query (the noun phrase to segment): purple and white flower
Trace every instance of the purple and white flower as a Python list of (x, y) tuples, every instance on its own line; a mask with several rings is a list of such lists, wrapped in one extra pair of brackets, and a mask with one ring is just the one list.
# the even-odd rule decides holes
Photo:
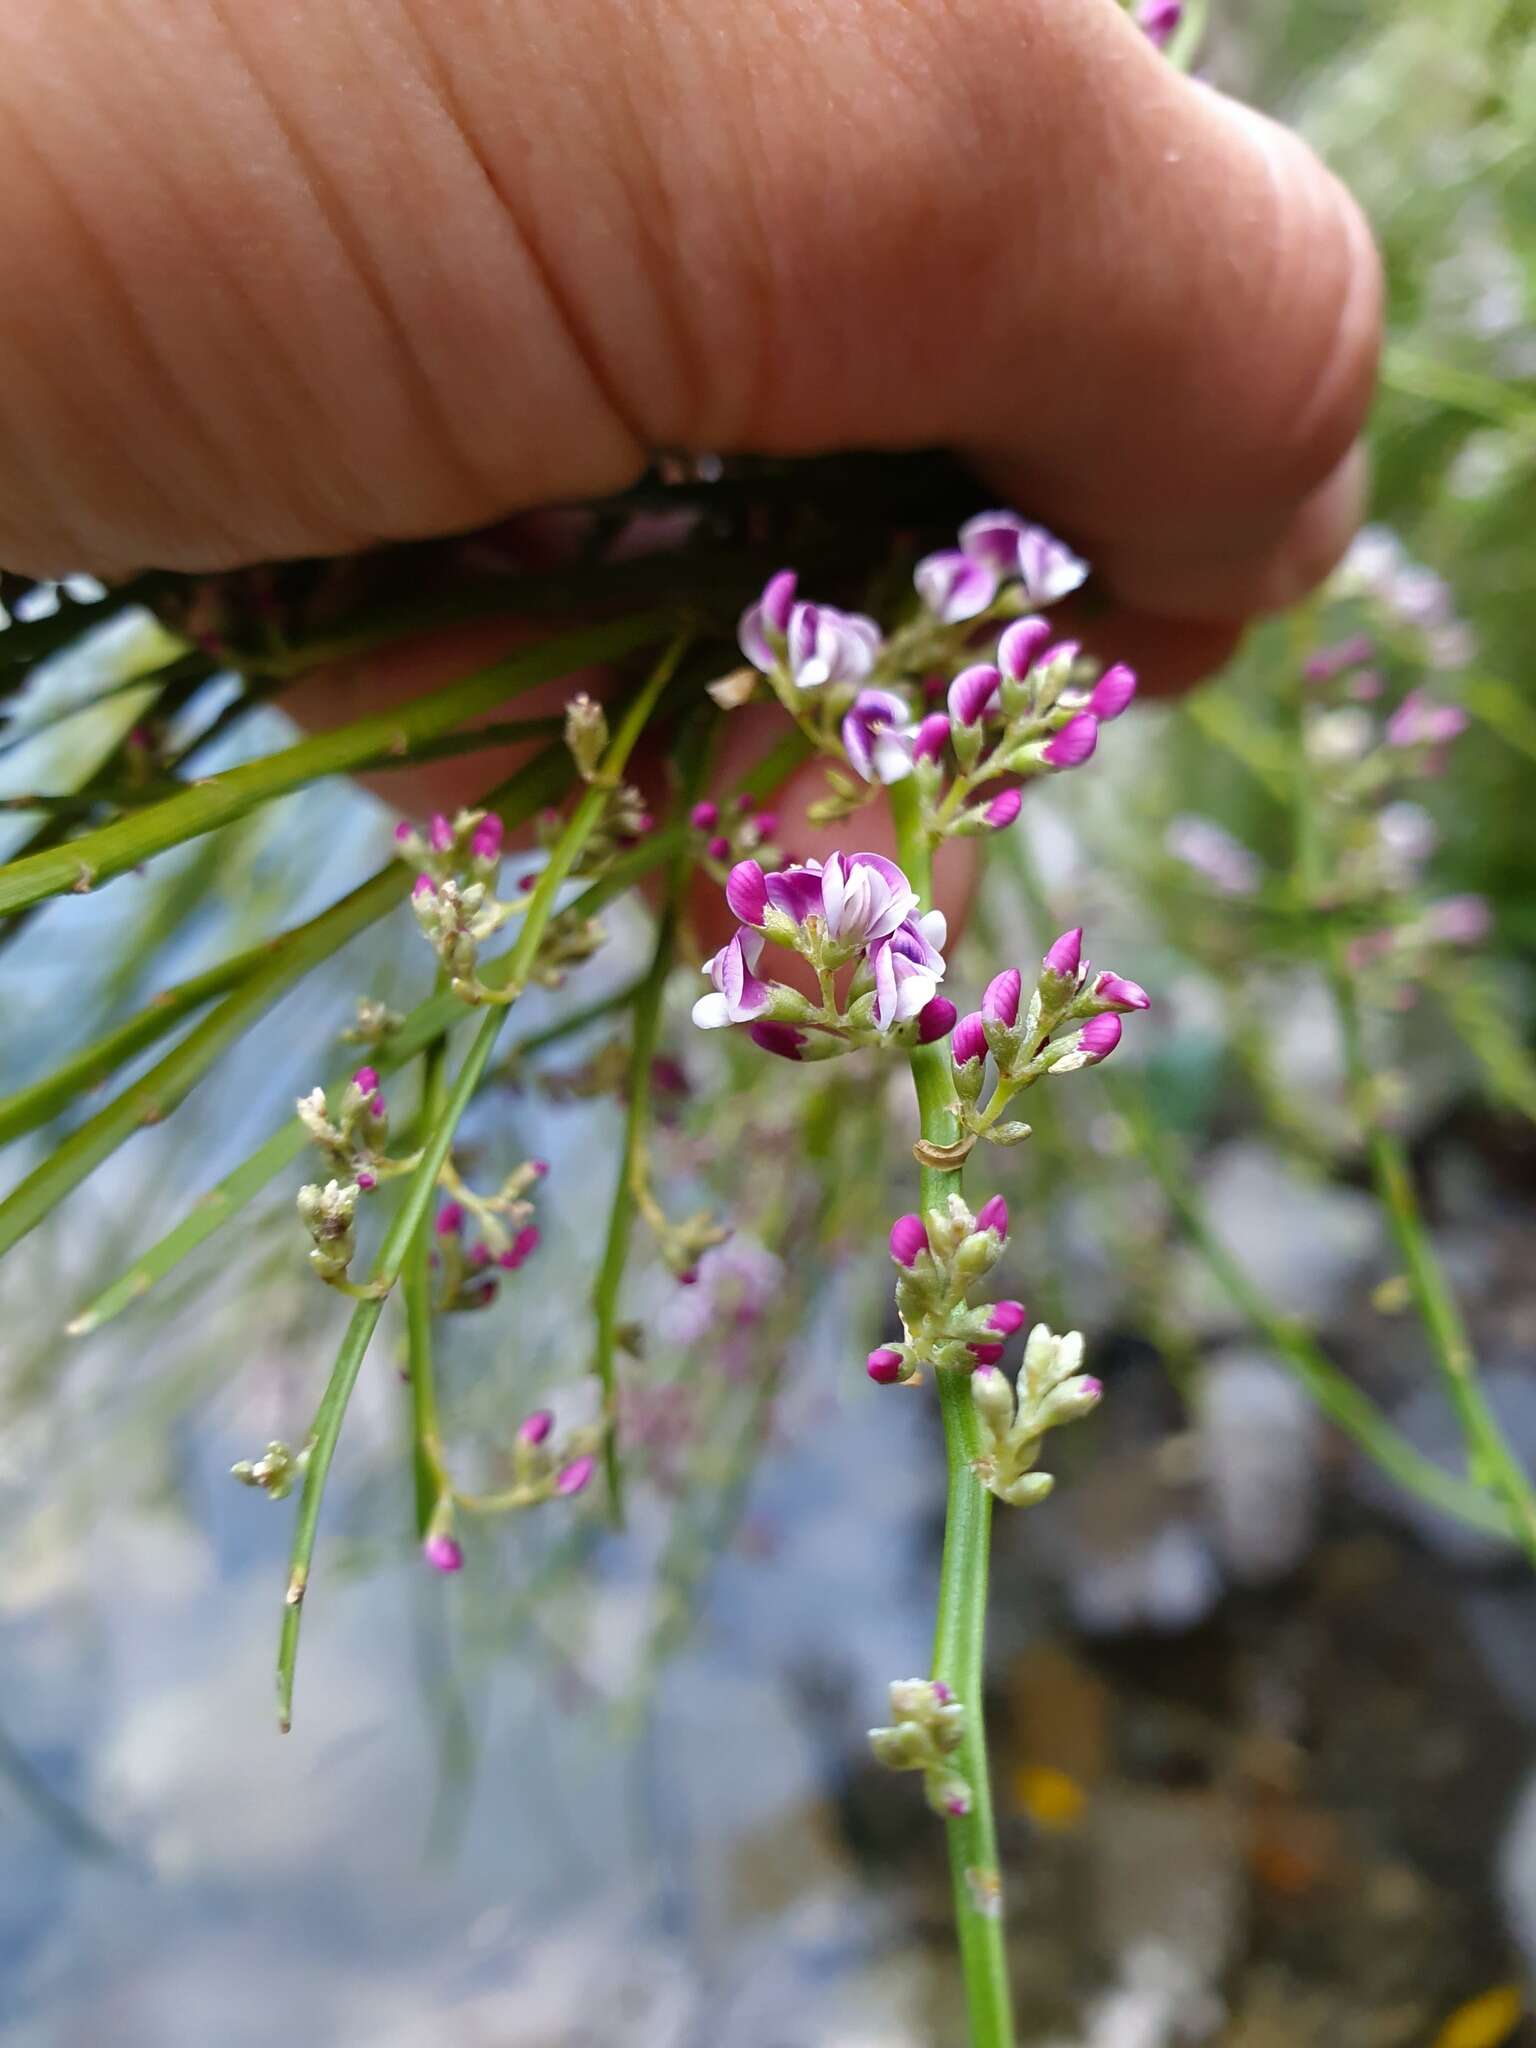
[(844, 750), (852, 767), (866, 781), (892, 785), (912, 774), (918, 729), (911, 723), (904, 700), (892, 692), (875, 689), (860, 690), (842, 721), (841, 734)]
[(889, 937), (876, 944), (870, 958), (876, 986), (875, 1019), (882, 1032), (919, 1016), (934, 999), (946, 969), (941, 950), (948, 936), (945, 914), (936, 910), (902, 923)]
[(961, 550), (975, 561), (985, 564), (1004, 580), (1021, 580), (1026, 600), (1032, 607), (1043, 607), (1056, 602), (1081, 586), (1088, 574), (1087, 565), (1045, 529), (1007, 510), (984, 513), (966, 522), (960, 533)]
[(710, 1030), (737, 1023), (749, 1023), (765, 1014), (771, 1001), (770, 987), (753, 973), (765, 945), (761, 932), (743, 928), (704, 967), (713, 985), (712, 992), (698, 999), (691, 1011), (695, 1025)]
[(762, 673), (772, 675), (783, 668), (796, 688), (811, 689), (835, 682), (859, 682), (869, 673), (883, 641), (877, 624), (863, 615), (843, 612), (836, 607), (796, 601), (797, 577), (786, 569), (770, 579), (760, 598), (743, 613), (738, 628), (738, 643), (747, 660)]
[(932, 553), (917, 564), (913, 582), (924, 603), (944, 624), (955, 624), (970, 620), (986, 610), (996, 595), (999, 574), (990, 563), (960, 549)]

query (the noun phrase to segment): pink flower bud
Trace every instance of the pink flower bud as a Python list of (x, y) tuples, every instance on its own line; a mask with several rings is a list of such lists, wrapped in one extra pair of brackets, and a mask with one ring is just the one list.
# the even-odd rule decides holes
[(947, 1705), (953, 1700), (953, 1694), (948, 1685), (938, 1680), (933, 1680), (931, 1689), (935, 1702), (940, 1705)]
[(728, 859), (732, 850), (730, 840), (722, 835), (716, 835), (707, 842), (706, 851), (709, 857), (717, 862)]
[(713, 833), (719, 822), (718, 806), (713, 802), (706, 800), (695, 804), (690, 813), (690, 822), (694, 829), (707, 833)]
[(1011, 1029), (1017, 1022), (1022, 986), (1022, 978), (1019, 969), (1009, 968), (995, 976), (985, 990), (982, 1003), (982, 1015)]
[(546, 1178), (550, 1170), (549, 1162), (542, 1158), (534, 1158), (528, 1162), (531, 1172), (538, 1178)]
[(961, 1018), (955, 1026), (951, 1041), (952, 1057), (956, 1065), (967, 1065), (973, 1060), (985, 1059), (988, 1050), (983, 1027), (983, 1013), (975, 1012)]
[(1303, 664), (1302, 673), (1305, 680), (1315, 683), (1331, 681), (1348, 669), (1369, 662), (1374, 654), (1374, 643), (1368, 635), (1361, 633), (1316, 651)]
[(525, 894), (531, 893), (535, 887), (538, 879), (538, 872), (534, 870), (526, 873), (519, 877), (517, 885), (519, 892)]
[[(492, 1255), (489, 1246), (482, 1242), (477, 1242), (471, 1249), (469, 1255), (469, 1265), (476, 1270), (481, 1270), (491, 1263)], [(510, 1254), (503, 1255), (509, 1258)]]
[(954, 1026), (957, 1018), (956, 1005), (941, 995), (935, 995), (918, 1015), (918, 1042), (925, 1045), (935, 1042), (948, 1035)]
[(778, 831), (780, 822), (777, 813), (765, 810), (757, 814), (753, 822), (756, 830), (762, 840), (767, 841), (774, 839)]
[(1042, 617), (1032, 616), (1017, 620), (1004, 631), (998, 645), (998, 664), (1003, 675), (1011, 681), (1020, 682), (1027, 676), (1036, 658), (1052, 637), (1052, 629)]
[(1079, 926), (1066, 932), (1055, 940), (1044, 956), (1043, 966), (1046, 973), (1068, 979), (1073, 978), (1079, 973), (1083, 932)]
[(555, 1481), (555, 1492), (561, 1496), (570, 1496), (580, 1493), (589, 1482), (595, 1469), (595, 1458), (589, 1454), (575, 1460), (563, 1468), (558, 1474)]
[(470, 841), (470, 851), (473, 857), (482, 861), (490, 861), (499, 858), (504, 836), (504, 827), (501, 818), (494, 813), (489, 813), (475, 828)]
[(868, 1355), (866, 1370), (870, 1379), (880, 1385), (894, 1384), (900, 1380), (903, 1362), (901, 1355), (896, 1351), (887, 1347), (882, 1347), (871, 1351)]
[(763, 926), (767, 911), (768, 899), (766, 879), (758, 861), (747, 859), (739, 862), (732, 868), (727, 880), (725, 892), (728, 906), (742, 924), (759, 929)]
[(1119, 1009), (1126, 1011), (1142, 1011), (1151, 1007), (1151, 999), (1141, 985), (1107, 970), (1099, 974), (1092, 985), (1092, 994), (1097, 1000), (1114, 1004)]
[(544, 1443), (551, 1431), (554, 1419), (551, 1410), (538, 1410), (530, 1413), (520, 1424), (516, 1433), (517, 1440), (523, 1444), (536, 1447)]
[(1025, 1305), (1021, 1302), (1009, 1299), (993, 1304), (989, 1317), (989, 1327), (1003, 1335), (1013, 1334), (1022, 1327), (1026, 1319)]
[(976, 1221), (978, 1229), (992, 1231), (1002, 1239), (1007, 1240), (1009, 1221), (1007, 1203), (1002, 1195), (993, 1195), (977, 1214)]
[(379, 1090), (380, 1078), (376, 1069), (371, 1066), (365, 1066), (358, 1069), (352, 1077), (353, 1084), (365, 1096), (373, 1095)]
[(1071, 718), (1042, 749), (1042, 758), (1054, 767), (1062, 769), (1074, 767), (1086, 761), (1095, 751), (1098, 732), (1098, 719), (1090, 712), (1084, 711)]
[(465, 1220), (462, 1206), (456, 1202), (450, 1202), (443, 1205), (438, 1212), (435, 1225), (436, 1233), (440, 1236), (457, 1236), (461, 1231)]
[(970, 1810), (969, 1797), (963, 1793), (955, 1792), (945, 1798), (945, 1810), (951, 1817), (958, 1818), (966, 1816)]
[(436, 894), (436, 885), (432, 878), (424, 873), (419, 875), (413, 885), (412, 892), (413, 899), (418, 899), (426, 895)]
[(899, 1264), (910, 1269), (919, 1255), (930, 1248), (925, 1226), (918, 1215), (910, 1213), (897, 1218), (890, 1231), (890, 1250), (892, 1258)]
[(1109, 1012), (1089, 1020), (1078, 1035), (1078, 1045), (1086, 1057), (1086, 1063), (1094, 1064), (1108, 1057), (1120, 1042), (1123, 1028), (1118, 1013)]
[(1122, 714), (1136, 695), (1137, 679), (1133, 671), (1123, 663), (1116, 663), (1106, 670), (1095, 686), (1087, 702), (1086, 711), (1100, 721), (1112, 720)]
[(950, 739), (950, 721), (944, 713), (935, 711), (929, 714), (921, 721), (913, 742), (913, 761), (941, 759)]
[(376, 1176), (367, 1170), (360, 1170), (356, 1177), (356, 1183), (359, 1189), (365, 1192), (373, 1192), (377, 1186)]
[(1185, 0), (1141, 0), (1137, 15), (1137, 23), (1155, 48), (1163, 49), (1173, 37), (1183, 18)]
[(692, 1287), (698, 1284), (700, 1276), (697, 1267), (692, 1267), (676, 1274), (677, 1283), (681, 1286)]
[(974, 1342), (967, 1347), (979, 1366), (996, 1366), (1004, 1355), (1006, 1347), (1002, 1343)]
[(963, 670), (950, 684), (948, 694), (949, 715), (956, 724), (972, 726), (980, 722), (996, 696), (1000, 680), (999, 670), (988, 664), (978, 664)]
[(987, 806), (983, 813), (983, 822), (992, 830), (1005, 829), (1017, 819), (1022, 805), (1021, 793), (1016, 787), (1000, 792)]
[(1081, 1394), (1086, 1398), (1095, 1401), (1101, 1399), (1104, 1391), (1102, 1382), (1094, 1376), (1083, 1376), (1079, 1382)]
[(431, 819), (429, 831), (429, 843), (434, 851), (445, 852), (452, 848), (454, 841), (453, 829), (448, 819), (443, 814), (435, 814)]
[(749, 1025), (748, 1030), (752, 1041), (762, 1049), (783, 1058), (798, 1062), (802, 1056), (800, 1048), (805, 1044), (805, 1034), (787, 1024), (771, 1020), (759, 1020)]
[(464, 1561), (462, 1549), (456, 1539), (445, 1531), (429, 1533), (423, 1544), (423, 1554), (426, 1562), (434, 1569), (443, 1573), (454, 1573), (462, 1570)]
[(530, 1224), (518, 1231), (511, 1247), (500, 1255), (497, 1262), (505, 1270), (517, 1270), (538, 1247), (541, 1240), (541, 1234), (538, 1225)]
[(413, 828), (407, 821), (401, 820), (394, 828), (394, 838), (399, 843), (404, 843), (412, 837)]

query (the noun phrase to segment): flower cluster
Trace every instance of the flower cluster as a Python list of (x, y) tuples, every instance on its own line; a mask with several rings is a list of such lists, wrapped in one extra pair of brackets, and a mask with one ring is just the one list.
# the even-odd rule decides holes
[[(768, 874), (755, 859), (733, 867), (726, 886), (727, 903), (740, 922), (737, 933), (705, 966), (713, 989), (693, 1006), (694, 1023), (705, 1029), (745, 1024), (760, 1047), (793, 1060), (814, 1060), (880, 1041), (925, 1042), (944, 1036), (954, 1023), (955, 1007), (937, 992), (947, 969), (941, 950), (947, 937), (944, 916), (936, 910), (919, 915), (917, 894), (897, 864), (875, 853), (832, 853), (825, 862), (809, 861)], [(765, 947), (770, 942), (800, 955), (816, 979), (819, 1003), (790, 986), (758, 975)]]
[[(440, 1311), (485, 1309), (497, 1298), (501, 1274), (517, 1271), (538, 1248), (542, 1237), (525, 1194), (549, 1170), (543, 1160), (527, 1160), (512, 1172), (494, 1195), (481, 1196), (468, 1187), (449, 1166), (441, 1176), (453, 1195), (439, 1210), (435, 1222), (437, 1283), (435, 1305)], [(471, 1223), (480, 1234), (471, 1241), (467, 1234)]]
[(759, 810), (752, 796), (744, 795), (724, 807), (708, 799), (695, 803), (689, 814), (689, 827), (697, 839), (702, 865), (722, 882), (731, 863), (753, 856), (768, 866), (781, 865), (775, 841), (778, 830), (778, 815), (766, 809)]
[(969, 1291), (995, 1267), (1008, 1238), (1008, 1209), (1003, 1196), (992, 1196), (975, 1215), (956, 1193), (944, 1209), (900, 1216), (890, 1229), (890, 1253), (899, 1270), (894, 1301), (905, 1333), (900, 1344), (882, 1346), (869, 1354), (866, 1371), (877, 1384), (913, 1383), (924, 1364), (940, 1371), (969, 1371), (1001, 1358), (1007, 1338), (1024, 1325), (1024, 1304), (1011, 1300), (971, 1304)]
[(494, 889), (502, 864), (503, 822), (493, 813), (464, 809), (451, 821), (440, 813), (432, 818), (425, 836), (403, 820), (394, 833), (401, 856), (419, 869), (410, 900), (413, 911), (455, 993), (472, 1002), (497, 999), (478, 977), (479, 948), (521, 910), (521, 904), (499, 901)]
[(334, 1175), (352, 1178), (360, 1192), (372, 1192), (382, 1180), (411, 1169), (415, 1159), (390, 1159), (384, 1151), (388, 1141), (388, 1112), (377, 1069), (366, 1065), (355, 1072), (333, 1109), (324, 1090), (318, 1087), (297, 1102), (297, 1114), (311, 1140), (317, 1145)]
[(975, 1476), (999, 1499), (1015, 1507), (1039, 1504), (1055, 1484), (1051, 1475), (1034, 1470), (1043, 1438), (1051, 1428), (1087, 1416), (1102, 1398), (1102, 1383), (1082, 1373), (1083, 1337), (1076, 1331), (1057, 1337), (1042, 1323), (1030, 1332), (1015, 1389), (994, 1363), (979, 1365), (970, 1382), (984, 1448), (972, 1466)]
[(512, 1446), (510, 1485), (487, 1500), (463, 1495), (444, 1485), (429, 1521), (422, 1548), (425, 1561), (438, 1572), (451, 1573), (461, 1570), (465, 1556), (454, 1532), (457, 1509), (497, 1512), (523, 1510), (582, 1493), (594, 1475), (600, 1433), (590, 1425), (579, 1426), (557, 1441), (553, 1412), (543, 1408), (527, 1415), (516, 1429)]
[(889, 1689), (892, 1726), (869, 1730), (869, 1740), (875, 1759), (888, 1769), (922, 1771), (927, 1804), (943, 1818), (961, 1818), (971, 1810), (971, 1788), (955, 1767), (953, 1757), (965, 1739), (966, 1711), (947, 1685), (935, 1680), (914, 1679), (892, 1682)]
[[(1122, 1036), (1122, 1016), (1150, 1008), (1150, 998), (1138, 984), (1108, 970), (1096, 973), (1082, 955), (1082, 929), (1078, 927), (1061, 935), (1048, 950), (1026, 1008), (1023, 1004), (1023, 974), (1007, 968), (988, 984), (980, 1009), (958, 1020), (950, 1044), (965, 1131), (1004, 1145), (1018, 1142), (1030, 1134), (1027, 1124), (998, 1122), (1011, 1098), (1047, 1075), (1064, 1075), (1101, 1062), (1114, 1051)], [(980, 1106), (990, 1072), (995, 1081), (985, 1107)]]
[(969, 520), (960, 531), (957, 547), (925, 556), (913, 571), (919, 610), (887, 638), (866, 615), (802, 601), (793, 571), (779, 572), (741, 619), (738, 640), (744, 654), (819, 747), (853, 769), (855, 781), (833, 776), (833, 794), (817, 813), (826, 819), (848, 814), (876, 787), (916, 777), (926, 828), (934, 841), (1001, 829), (1018, 817), (1021, 780), (1079, 766), (1093, 754), (1101, 723), (1121, 715), (1135, 693), (1135, 676), (1121, 663), (1096, 676), (1071, 641), (1056, 641), (1039, 611), (1076, 591), (1087, 575), (1087, 565), (1051, 535), (1012, 512), (996, 510)]
[(276, 1500), (286, 1498), (303, 1474), (308, 1461), (308, 1448), (294, 1454), (287, 1445), (279, 1441), (271, 1441), (258, 1459), (240, 1460), (230, 1468), (232, 1476), (242, 1484), (263, 1492), (270, 1498)]

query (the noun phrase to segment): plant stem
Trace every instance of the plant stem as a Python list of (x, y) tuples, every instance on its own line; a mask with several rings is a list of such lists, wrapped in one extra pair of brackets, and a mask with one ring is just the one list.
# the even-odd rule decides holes
[[(349, 1400), (387, 1296), (394, 1286), (431, 1206), (440, 1173), (448, 1159), (456, 1129), (486, 1070), (509, 1009), (497, 1004), (484, 1015), (437, 1126), (428, 1135), (401, 1205), (386, 1232), (370, 1276), (373, 1291), (354, 1310), (314, 1422), (296, 1522), (279, 1649), (277, 1678), (280, 1727), (289, 1729), (300, 1624), (325, 1486)], [(678, 634), (629, 703), (605, 755), (598, 779), (588, 787), (550, 853), (531, 896), (518, 938), (506, 961), (507, 986), (525, 987), (560, 891), (607, 807), (608, 797), (687, 646), (687, 634)]]
[(652, 612), (552, 638), (500, 660), (467, 677), (385, 713), (377, 714), (213, 776), (146, 810), (133, 813), (63, 846), (48, 848), (0, 868), (0, 915), (10, 915), (55, 894), (97, 885), (171, 847), (204, 834), (271, 799), (329, 775), (347, 773), (377, 757), (447, 733), (516, 694), (596, 662), (611, 661), (661, 637), (670, 623), (664, 615)]
[[(429, 1202), (418, 1227), (402, 1277), (407, 1327), (407, 1365), (412, 1425), (415, 1522), (417, 1538), (424, 1538), (445, 1479), (434, 1370), (432, 1257), (435, 1217)], [(435, 1129), (442, 1120), (445, 1104), (446, 1039), (438, 1038), (424, 1054), (420, 1124), (425, 1129)]]
[[(947, 1461), (947, 1498), (932, 1676), (947, 1685), (966, 1709), (966, 1733), (956, 1761), (972, 1792), (969, 1813), (946, 1821), (961, 1964), (969, 2015), (971, 2048), (1011, 2048), (1014, 2032), (1002, 1917), (1001, 1883), (986, 1742), (984, 1651), (992, 1496), (969, 1469), (981, 1446), (968, 1381), (961, 1373), (937, 1373)], [(948, 1047), (942, 1042), (912, 1049), (911, 1066), (918, 1099), (922, 1138), (935, 1145), (953, 1144), (960, 1132)], [(889, 792), (900, 861), (921, 900), (932, 901), (932, 857), (912, 781), (894, 784)], [(963, 1169), (920, 1169), (920, 1209), (943, 1208), (962, 1185)]]
[(1486, 1400), (1467, 1326), (1433, 1247), (1419, 1207), (1406, 1152), (1400, 1138), (1380, 1121), (1365, 1044), (1359, 998), (1339, 933), (1329, 933), (1327, 945), (1328, 978), (1340, 1024), (1350, 1092), (1364, 1131), (1369, 1167), (1405, 1265), (1415, 1305), (1468, 1449), (1472, 1478), (1505, 1501), (1516, 1539), (1532, 1564), (1536, 1566), (1536, 1492)]

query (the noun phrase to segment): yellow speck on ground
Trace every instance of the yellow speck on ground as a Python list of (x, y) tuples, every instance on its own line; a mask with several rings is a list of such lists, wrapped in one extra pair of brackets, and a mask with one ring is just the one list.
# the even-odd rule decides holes
[(1522, 2016), (1524, 2000), (1521, 1987), (1511, 1984), (1494, 1987), (1462, 2005), (1448, 2018), (1435, 2038), (1434, 2048), (1499, 2048), (1510, 2039)]
[(1080, 1823), (1087, 1801), (1086, 1792), (1080, 1783), (1065, 1772), (1047, 1766), (1027, 1765), (1017, 1768), (1012, 1779), (1015, 1803), (1042, 1828), (1055, 1833), (1071, 1832)]

